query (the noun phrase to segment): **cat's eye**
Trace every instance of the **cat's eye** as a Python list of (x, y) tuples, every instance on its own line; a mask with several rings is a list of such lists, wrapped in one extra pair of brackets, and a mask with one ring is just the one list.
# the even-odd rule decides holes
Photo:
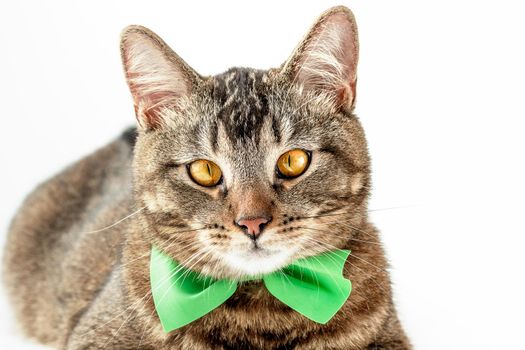
[(209, 187), (215, 186), (220, 182), (222, 177), (222, 173), (219, 167), (214, 163), (208, 160), (201, 159), (193, 162), (188, 165), (188, 170), (189, 174), (193, 181), (202, 186)]
[(277, 173), (279, 177), (286, 178), (295, 178), (303, 174), (307, 169), (309, 165), (310, 161), (310, 153), (304, 150), (300, 149), (293, 149), (281, 155), (278, 160), (276, 167)]

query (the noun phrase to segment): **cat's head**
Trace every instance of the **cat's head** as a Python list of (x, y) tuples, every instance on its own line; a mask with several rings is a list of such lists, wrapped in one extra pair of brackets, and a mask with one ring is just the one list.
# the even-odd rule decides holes
[(283, 267), (295, 259), (346, 246), (353, 233), (365, 217), (369, 178), (369, 160), (363, 132), (357, 119), (352, 113), (354, 107), (358, 50), (357, 30), (352, 13), (342, 6), (324, 12), (290, 57), (280, 68), (265, 71), (236, 67), (216, 76), (203, 77), (194, 71), (157, 36), (146, 28), (133, 26), (123, 32), (121, 47), (127, 80), (133, 95), (139, 127), (134, 166), (135, 195), (147, 233), (143, 237), (188, 267), (216, 277), (237, 277), (267, 273)]

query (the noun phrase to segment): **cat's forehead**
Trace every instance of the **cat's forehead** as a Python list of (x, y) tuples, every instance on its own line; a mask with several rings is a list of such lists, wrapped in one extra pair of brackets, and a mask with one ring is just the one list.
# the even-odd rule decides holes
[(269, 95), (270, 91), (268, 83), (268, 76), (266, 71), (244, 68), (232, 68), (226, 72), (213, 77), (211, 82), (212, 84), (211, 97), (214, 107), (214, 115), (217, 126), (222, 128), (232, 142), (257, 141), (265, 124), (272, 123), (276, 127), (278, 122), (275, 118), (275, 114), (270, 113), (271, 108), (270, 103), (271, 99)]
[(172, 127), (178, 137), (177, 143), (179, 156), (184, 158), (181, 154), (192, 155), (192, 158), (200, 157), (210, 159), (217, 157), (231, 158), (238, 162), (243, 160), (243, 164), (255, 162), (259, 159), (274, 158), (284, 151), (294, 148), (313, 150), (324, 146), (334, 138), (332, 134), (336, 133), (340, 130), (335, 119), (327, 118), (328, 114), (316, 100), (308, 96), (302, 96), (298, 87), (288, 85), (273, 71), (267, 71), (248, 68), (232, 68), (224, 73), (208, 78), (202, 90), (196, 93), (189, 108), (179, 117), (173, 118), (179, 121)]

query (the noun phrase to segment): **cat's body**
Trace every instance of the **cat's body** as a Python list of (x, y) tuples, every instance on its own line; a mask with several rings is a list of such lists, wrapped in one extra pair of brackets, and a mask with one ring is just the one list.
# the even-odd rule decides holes
[[(366, 204), (369, 186), (369, 162), (364, 135), (357, 119), (351, 112), (355, 93), (355, 69), (351, 69), (348, 89), (336, 91), (335, 97), (323, 92), (304, 92), (319, 82), (311, 79), (315, 71), (298, 72), (293, 69), (297, 62), (308, 65), (301, 57), (323, 30), (334, 24), (355, 32), (352, 15), (345, 8), (336, 8), (324, 14), (305, 41), (281, 70), (261, 71), (237, 68), (215, 77), (201, 78), (151, 33), (137, 26), (127, 30), (123, 40), (123, 54), (128, 80), (134, 95), (140, 128), (137, 136), (131, 131), (37, 188), (27, 199), (11, 225), (5, 257), (7, 285), (18, 316), (27, 334), (41, 341), (65, 349), (311, 349), (411, 349), (395, 314), (384, 255), (375, 228), (368, 222)], [(326, 325), (315, 323), (274, 298), (260, 282), (244, 282), (230, 299), (210, 313), (180, 329), (165, 334), (154, 309), (149, 282), (150, 249), (153, 243), (190, 268), (217, 278), (231, 278), (274, 270), (298, 258), (337, 248), (352, 250), (343, 274), (352, 281), (353, 291), (347, 302)], [(274, 177), (275, 158), (290, 148), (309, 150), (311, 163), (300, 177), (289, 179)], [(222, 168), (223, 179), (214, 187), (200, 187), (189, 179), (184, 164), (202, 158), (211, 159)], [(242, 236), (236, 220), (239, 215), (269, 215), (260, 238)], [(142, 56), (145, 47), (159, 50), (152, 59), (155, 70), (144, 71), (145, 62), (127, 62)], [(147, 74), (171, 73), (179, 77), (177, 84), (150, 78)], [(353, 49), (347, 47), (351, 55), (357, 50), (357, 40)], [(252, 248), (252, 240), (263, 248)], [(302, 86), (294, 86), (296, 80), (304, 82)]]

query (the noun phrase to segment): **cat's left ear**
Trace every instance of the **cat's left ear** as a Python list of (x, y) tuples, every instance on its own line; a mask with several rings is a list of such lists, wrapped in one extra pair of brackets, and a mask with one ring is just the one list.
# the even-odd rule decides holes
[(352, 110), (355, 102), (358, 54), (359, 49), (357, 28), (353, 14), (349, 9), (343, 6), (339, 6), (330, 9), (321, 15), (281, 69), (281, 73), (291, 82), (301, 85), (303, 90), (317, 95), (322, 94), (327, 97), (332, 106), (339, 109)]
[(127, 81), (133, 96), (136, 114), (140, 128), (145, 129), (154, 129), (162, 126), (166, 120), (166, 111), (173, 109), (181, 108), (184, 100), (203, 79), (181, 59), (163, 40), (150, 30), (141, 26), (129, 26), (121, 34), (121, 54)]

